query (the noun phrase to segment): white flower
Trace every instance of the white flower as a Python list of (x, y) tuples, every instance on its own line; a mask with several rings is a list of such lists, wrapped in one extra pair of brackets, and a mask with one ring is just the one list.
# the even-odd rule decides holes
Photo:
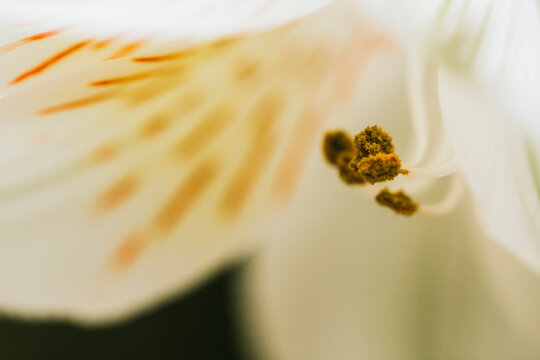
[(538, 120), (540, 105), (537, 96), (540, 85), (540, 67), (535, 60), (540, 54), (534, 36), (540, 29), (540, 14), (537, 2), (528, 0), (510, 1), (504, 0), (460, 1), (420, 1), (395, 3), (391, 1), (368, 1), (361, 1), (389, 29), (406, 43), (431, 52), (440, 64), (440, 77), (439, 91), (443, 116), (455, 152), (475, 199), (479, 217), (484, 228), (491, 237), (513, 252), (536, 271), (540, 270), (540, 219), (538, 163), (540, 127)]
[(307, 155), (318, 145), (325, 121), (343, 113), (366, 61), (379, 40), (364, 31), (363, 26), (341, 9), (334, 10), (346, 15), (338, 27), (321, 16), (306, 22), (291, 23), (325, 6), (329, 1), (262, 1), (226, 2), (218, 1), (115, 2), (1, 3), (0, 81), (3, 85), (0, 106), (0, 212), (1, 244), (0, 309), (10, 314), (65, 317), (89, 323), (122, 318), (191, 287), (221, 267), (258, 247), (270, 232), (264, 225), (275, 227), (277, 211), (290, 200)]
[[(209, 1), (129, 2), (22, 3), (1, 5), (0, 79), (5, 85), (0, 102), (0, 254), (0, 307), (9, 313), (63, 317), (86, 322), (117, 319), (140, 310), (191, 287), (223, 265), (267, 243), (267, 239), (293, 236), (280, 259), (294, 258), (296, 240), (301, 248), (310, 237), (331, 238), (335, 248), (326, 242), (323, 250), (340, 255), (329, 267), (344, 265), (343, 280), (356, 279), (346, 265), (363, 255), (354, 250), (371, 250), (372, 260), (389, 266), (393, 257), (407, 264), (412, 242), (423, 246), (419, 232), (433, 236), (441, 225), (450, 238), (463, 236), (457, 229), (431, 217), (400, 219), (336, 181), (327, 187), (331, 172), (303, 172), (304, 165), (323, 166), (318, 148), (324, 129), (337, 126), (326, 122), (333, 119), (357, 132), (367, 125), (380, 124), (394, 136), (398, 152), (414, 175), (391, 183), (419, 196), (424, 213), (444, 215), (460, 203), (460, 167), (472, 194), (477, 216), (486, 234), (535, 271), (540, 271), (539, 210), (534, 155), (538, 153), (538, 128), (533, 119), (537, 105), (533, 95), (539, 80), (530, 39), (523, 30), (539, 26), (522, 1), (515, 8), (513, 20), (501, 32), (494, 19), (507, 13), (505, 0), (471, 6), (457, 2), (421, 2), (387, 5), (391, 2), (315, 1)], [(320, 340), (323, 356), (348, 359), (347, 352), (341, 357), (328, 336), (342, 336), (348, 329), (333, 332), (332, 319)], [(322, 293), (362, 302), (363, 297), (340, 297), (338, 278), (321, 283)], [(302, 198), (307, 201), (278, 218), (271, 209)], [(412, 340), (398, 336), (411, 331), (407, 317), (396, 334), (408, 352)], [(362, 244), (345, 254), (340, 252), (340, 242)], [(299, 301), (311, 293), (291, 282)], [(401, 352), (373, 342), (373, 347), (395, 355)], [(516, 43), (525, 46), (510, 58), (507, 51)], [(346, 195), (350, 203), (335, 205), (336, 194)], [(330, 314), (340, 317), (356, 303)], [(301, 179), (299, 198), (292, 191)], [(401, 291), (387, 293), (401, 301)], [(415, 278), (415, 274), (404, 270), (402, 277)], [(309, 262), (299, 259), (293, 269)], [(275, 297), (283, 292), (279, 281)], [(382, 284), (396, 284), (383, 277)]]
[[(362, 5), (372, 19), (417, 54), (422, 51), (438, 64), (438, 83), (430, 75), (425, 83), (440, 100), (440, 113), (458, 161), (474, 199), (475, 215), (468, 200), (451, 213), (441, 218), (418, 218), (402, 221), (381, 216), (383, 211), (351, 198), (345, 188), (337, 191), (316, 162), (300, 188), (302, 193), (289, 211), (300, 214), (282, 233), (282, 241), (274, 242), (254, 263), (246, 275), (243, 309), (248, 309), (246, 331), (259, 359), (535, 359), (540, 351), (538, 346), (540, 289), (538, 278), (538, 202), (537, 153), (538, 125), (534, 118), (539, 101), (533, 98), (538, 81), (533, 30), (539, 26), (537, 5), (527, 1), (503, 2), (418, 1), (414, 2), (364, 1)], [(375, 118), (406, 120), (408, 109), (400, 105), (407, 96), (415, 100), (414, 87), (406, 89), (398, 72), (393, 81), (403, 90), (371, 104), (361, 102), (359, 112), (370, 121)], [(391, 81), (381, 83), (382, 75), (363, 87), (370, 90), (390, 87)], [(432, 96), (425, 108), (437, 109), (437, 98)], [(501, 243), (508, 252), (496, 247), (491, 240)], [(433, 122), (439, 112), (435, 110), (428, 118)], [(321, 180), (316, 184), (307, 182), (313, 176)], [(482, 39), (477, 38), (475, 28), (482, 31)], [(389, 114), (388, 103), (394, 104), (393, 113)], [(328, 196), (312, 197), (314, 191)]]

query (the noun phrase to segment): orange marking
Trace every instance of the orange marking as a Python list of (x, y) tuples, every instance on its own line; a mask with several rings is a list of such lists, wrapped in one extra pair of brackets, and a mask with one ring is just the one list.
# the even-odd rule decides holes
[(326, 115), (326, 111), (318, 112), (308, 109), (299, 121), (297, 122), (285, 151), (285, 156), (277, 171), (277, 176), (272, 186), (273, 193), (281, 200), (286, 200), (291, 196), (295, 187), (299, 180), (303, 167), (316, 139), (317, 132), (323, 121)]
[(57, 29), (53, 30), (36, 34), (26, 38), (19, 40), (0, 46), (0, 53), (11, 51), (18, 47), (34, 41), (38, 41), (56, 35), (66, 29)]
[(121, 270), (126, 268), (135, 262), (135, 261), (142, 253), (147, 244), (140, 238), (136, 236), (131, 236), (126, 238), (113, 254), (111, 263), (114, 268)]
[(157, 135), (165, 130), (170, 123), (170, 120), (162, 115), (157, 115), (150, 120), (141, 127), (140, 132), (140, 136), (144, 138), (151, 138)]
[(213, 42), (208, 45), (212, 50), (218, 50), (226, 48), (232, 45), (237, 42), (238, 42), (239, 38), (237, 37), (231, 37), (227, 38), (224, 38)]
[(116, 208), (129, 199), (135, 192), (139, 186), (140, 180), (136, 176), (132, 175), (127, 175), (112, 186), (103, 193), (99, 198), (96, 204), (96, 209), (101, 212), (107, 212), (112, 210)]
[(110, 99), (116, 92), (108, 91), (83, 98), (71, 101), (50, 107), (41, 109), (37, 111), (37, 115), (47, 115), (63, 111), (70, 110), (94, 104)]
[(174, 152), (184, 157), (192, 156), (206, 146), (222, 132), (233, 116), (232, 111), (228, 106), (222, 104), (217, 106), (193, 129), (174, 147)]
[(143, 104), (154, 99), (158, 98), (164, 94), (168, 93), (172, 91), (178, 90), (179, 87), (183, 85), (164, 77), (159, 82), (156, 78), (152, 81), (137, 88), (133, 89), (127, 94), (126, 101), (129, 105), (134, 106), (138, 106)]
[(165, 54), (157, 55), (144, 56), (132, 58), (132, 61), (137, 62), (156, 62), (167, 61), (176, 59), (181, 58), (186, 58), (194, 55), (201, 50), (201, 47), (194, 46), (189, 48), (174, 52)]
[(257, 62), (253, 61), (248, 63), (242, 64), (237, 69), (235, 78), (239, 81), (245, 81), (249, 79), (254, 77), (259, 71), (260, 73), (260, 66)]
[(117, 39), (117, 37), (112, 37), (94, 43), (93, 47), (95, 50), (99, 50), (107, 46)]
[(100, 164), (108, 161), (118, 154), (119, 150), (119, 145), (112, 143), (106, 144), (97, 149), (91, 154), (90, 159), (93, 164)]
[(154, 72), (140, 72), (142, 73), (137, 73), (126, 76), (99, 80), (89, 83), (90, 86), (103, 86), (120, 84), (143, 80), (156, 73)]
[(172, 53), (168, 54), (152, 56), (137, 57), (132, 59), (132, 61), (137, 62), (156, 62), (172, 60), (180, 57), (180, 53)]
[(13, 85), (23, 81), (42, 72), (81, 49), (91, 41), (87, 40), (75, 44), (60, 52), (33, 68), (22, 74), (18, 76), (9, 83), (9, 85)]
[(182, 184), (181, 183), (169, 201), (160, 212), (154, 220), (154, 225), (163, 232), (166, 233), (172, 230), (174, 226), (180, 223), (204, 192), (211, 184), (218, 172), (218, 168), (214, 162), (205, 161), (196, 167)]
[(37, 24), (41, 22), (43, 22), (49, 19), (50, 18), (43, 18), (41, 19), (40, 19), (24, 23), (19, 23), (12, 26), (15, 28), (20, 27), (24, 27)]
[[(285, 152), (286, 156), (278, 169), (277, 175), (271, 191), (281, 200), (289, 199), (299, 181), (305, 163), (310, 151), (313, 147), (318, 133), (330, 111), (331, 106), (339, 106), (339, 101), (344, 102), (351, 99), (361, 74), (375, 47), (371, 47), (356, 49), (353, 45), (346, 48), (340, 56), (332, 74), (332, 78), (336, 79), (331, 96), (325, 99), (318, 109), (313, 109), (313, 106), (307, 108), (295, 127)], [(350, 39), (352, 45), (357, 44), (357, 37)]]
[(265, 99), (256, 107), (252, 118), (258, 119), (259, 123), (251, 140), (251, 143), (241, 164), (238, 171), (231, 181), (223, 198), (220, 207), (225, 217), (232, 218), (239, 214), (246, 202), (250, 193), (263, 173), (277, 144), (277, 135), (274, 128), (277, 119), (283, 107), (281, 103), (275, 99)]
[(179, 107), (184, 114), (195, 109), (203, 104), (206, 98), (206, 97), (203, 91), (191, 88), (187, 93), (183, 95), (178, 99)]
[(128, 44), (124, 46), (119, 49), (112, 55), (105, 60), (111, 60), (120, 58), (125, 57), (136, 51), (144, 45), (148, 40), (149, 39), (142, 39), (144, 40), (139, 40)]

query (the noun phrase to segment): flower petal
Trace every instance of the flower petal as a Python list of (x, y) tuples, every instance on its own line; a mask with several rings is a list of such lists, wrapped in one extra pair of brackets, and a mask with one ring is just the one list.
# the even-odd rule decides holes
[(290, 197), (324, 121), (345, 109), (361, 75), (362, 67), (376, 48), (371, 34), (346, 7), (330, 8), (301, 22), (271, 32), (206, 43), (189, 47), (169, 45), (161, 51), (109, 62), (14, 90), (0, 100), (0, 226), (3, 235), (0, 244), (0, 307), (5, 311), (38, 316), (68, 317), (77, 321), (94, 322), (120, 318), (186, 289), (208, 274), (252, 248), (261, 236), (261, 224), (273, 221), (270, 210)]
[(33, 82), (37, 79), (43, 80), (53, 75), (75, 71), (90, 66), (147, 51), (152, 51), (152, 47), (162, 45), (187, 47), (198, 43), (276, 28), (304, 17), (327, 5), (331, 0), (273, 1), (231, 1), (213, 0), (191, 1), (162, 1), (158, 2), (136, 1), (85, 1), (66, 2), (50, 1), (28, 1), (0, 3), (0, 83), (0, 87), (9, 86), (0, 93), (4, 93), (14, 86)]
[[(402, 41), (414, 44), (430, 55), (434, 54), (446, 71), (446, 82), (441, 88), (446, 94), (446, 126), (453, 133), (455, 150), (462, 161), (478, 207), (478, 212), (488, 233), (537, 271), (540, 269), (540, 206), (539, 202), (540, 180), (538, 165), (540, 150), (540, 129), (538, 118), (540, 103), (537, 99), (540, 88), (540, 67), (537, 60), (540, 55), (540, 47), (534, 35), (540, 31), (540, 7), (536, 0), (484, 0), (473, 2), (461, 0), (441, 1), (413, 1), (394, 6), (388, 1), (361, 0), (362, 5), (376, 15), (382, 26), (392, 30)], [(466, 84), (465, 77), (474, 85)]]
[[(540, 312), (537, 305), (540, 300), (540, 280), (534, 273), (485, 235), (473, 214), (473, 204), (469, 196), (451, 213), (437, 217), (427, 217), (421, 214), (406, 219), (376, 205), (372, 198), (363, 200), (354, 190), (339, 183), (334, 174), (313, 155), (301, 184), (299, 193), (285, 214), (290, 221), (276, 232), (273, 242), (267, 242), (266, 252), (260, 252), (247, 269), (239, 293), (239, 311), (243, 312), (245, 342), (255, 359), (315, 359), (476, 359), (537, 358), (540, 354), (536, 336), (540, 331)], [(368, 124), (375, 120), (390, 129), (401, 150), (417, 140), (412, 136), (403, 138), (409, 122), (403, 71), (396, 71), (401, 60), (386, 62), (378, 61), (368, 71), (359, 93), (362, 97), (351, 123), (358, 129), (358, 119)], [(464, 112), (479, 101), (468, 92), (456, 92), (471, 101), (457, 104)], [(462, 128), (462, 137), (481, 140), (480, 133)], [(499, 130), (489, 132), (492, 125), (499, 125), (496, 117), (488, 119), (490, 127), (481, 127), (483, 133), (496, 134)], [(496, 153), (491, 146), (483, 152), (481, 160), (486, 162)], [(437, 186), (420, 195), (437, 197)], [(472, 118), (462, 118), (462, 124), (473, 124)], [(485, 186), (494, 189), (488, 181), (473, 187)], [(494, 168), (489, 176), (501, 176)], [(507, 199), (496, 192), (494, 199)]]
[(470, 199), (451, 214), (437, 218), (418, 215), (408, 220), (376, 206), (372, 200), (358, 198), (356, 193), (336, 182), (334, 174), (314, 160), (300, 188), (300, 193), (288, 211), (291, 220), (248, 267), (240, 290), (238, 311), (244, 311), (244, 342), (251, 352), (251, 358), (269, 360), (324, 359), (511, 359), (516, 358), (533, 359), (540, 356), (536, 335), (539, 331), (540, 310), (536, 305), (540, 298), (540, 279), (486, 237), (474, 218)]
[(6, 1), (0, 2), (1, 23), (21, 27), (42, 22), (55, 22), (59, 24), (81, 26), (87, 31), (110, 34), (115, 31), (134, 32), (141, 34), (160, 34), (166, 37), (193, 37), (209, 40), (217, 36), (223, 36), (257, 30), (273, 28), (303, 17), (330, 3), (333, 0), (298, 0), (293, 3), (283, 0), (260, 0), (246, 1), (200, 0), (196, 1), (176, 0), (147, 1), (143, 0), (127, 1), (123, 0), (103, 1), (46, 1), (25, 0), (16, 2)]
[(508, 112), (502, 107), (495, 97), (470, 80), (451, 72), (441, 71), (440, 85), (439, 87), (443, 117), (457, 157), (476, 203), (477, 215), (488, 234), (534, 270), (540, 273), (540, 206), (538, 189), (532, 164), (537, 164), (538, 155), (527, 142), (527, 138), (523, 130)]

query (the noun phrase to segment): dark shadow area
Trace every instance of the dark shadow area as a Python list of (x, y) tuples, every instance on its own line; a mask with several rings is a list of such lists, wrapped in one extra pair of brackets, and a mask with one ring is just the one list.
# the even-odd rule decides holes
[(207, 282), (190, 294), (170, 303), (151, 313), (112, 327), (93, 329), (82, 328), (61, 322), (39, 323), (23, 322), (0, 318), (0, 360), (61, 359), (133, 359), (232, 360), (243, 360), (234, 323), (232, 288), (234, 276), (239, 268), (231, 268)]

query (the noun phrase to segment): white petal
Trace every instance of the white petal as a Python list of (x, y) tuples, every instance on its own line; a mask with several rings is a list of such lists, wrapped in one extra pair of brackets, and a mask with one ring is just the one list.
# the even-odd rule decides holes
[[(437, 218), (416, 215), (411, 218), (403, 218), (377, 206), (373, 200), (359, 197), (357, 192), (341, 184), (334, 173), (314, 155), (310, 162), (298, 196), (286, 213), (290, 223), (275, 234), (275, 238), (248, 268), (239, 293), (239, 311), (243, 312), (245, 342), (255, 359), (301, 359), (320, 360), (379, 359), (383, 360), (422, 359), (534, 359), (540, 356), (536, 336), (540, 331), (540, 280), (534, 273), (488, 238), (479, 226), (469, 196), (453, 213)], [(395, 70), (399, 60), (371, 67), (362, 85), (358, 114), (350, 122), (358, 128), (373, 121), (384, 123), (402, 148), (415, 137), (403, 138), (400, 129), (409, 123), (403, 72)], [(463, 135), (483, 139), (472, 131)], [(462, 97), (472, 97), (467, 91)]]
[(536, 0), (484, 0), (473, 2), (459, 0), (445, 1), (414, 1), (392, 6), (390, 1), (378, 1), (362, 0), (362, 5), (374, 13), (381, 23), (405, 42), (413, 43), (438, 58), (442, 67), (478, 84), (473, 90), (461, 81), (451, 81), (442, 87), (449, 97), (443, 100), (449, 107), (446, 118), (447, 128), (453, 133), (455, 149), (462, 162), (476, 199), (479, 214), (488, 233), (538, 271), (540, 267), (540, 207), (539, 203), (540, 175), (538, 168), (540, 149), (539, 95), (540, 89), (540, 45), (535, 36), (540, 30), (540, 6)]
[(0, 94), (8, 92), (13, 88), (49, 78), (62, 73), (71, 72), (100, 63), (155, 50), (157, 45), (185, 47), (198, 43), (265, 30), (281, 26), (304, 17), (328, 4), (330, 0), (304, 1), (239, 1), (203, 0), (199, 1), (128, 2), (124, 1), (76, 1), (72, 2), (42, 1), (0, 2)]
[(330, 3), (333, 0), (297, 0), (293, 2), (282, 0), (275, 1), (263, 0), (238, 1), (230, 0), (199, 0), (147, 1), (143, 0), (127, 1), (123, 0), (103, 1), (0, 1), (0, 18), (3, 25), (12, 25), (19, 27), (44, 22), (76, 26), (94, 33), (110, 34), (118, 31), (146, 35), (154, 35), (171, 39), (193, 38), (205, 39), (237, 33), (272, 28), (293, 21), (309, 14)]
[[(540, 67), (538, 63), (540, 56), (540, 45), (536, 36), (540, 31), (540, 5), (538, 1), (526, 0), (513, 1), (507, 0), (500, 0), (494, 5), (480, 46), (474, 59), (474, 72), (486, 91), (494, 95), (504, 111), (509, 114), (512, 121), (518, 126), (523, 127), (530, 147), (533, 152), (540, 155), (540, 123), (537, 118), (540, 111), (540, 102), (537, 97), (540, 92)], [(532, 160), (532, 171), (537, 171), (538, 158)], [(540, 190), (540, 179), (536, 178), (536, 187)]]
[(470, 80), (450, 72), (442, 71), (439, 87), (443, 117), (457, 157), (476, 203), (477, 213), (483, 227), (492, 238), (497, 241), (537, 272), (540, 272), (540, 208), (538, 188), (532, 166), (538, 163), (538, 154), (528, 145), (526, 136), (523, 130), (494, 97)]
[(370, 32), (358, 22), (356, 14), (338, 5), (298, 23), (271, 32), (187, 47), (170, 45), (157, 52), (101, 64), (14, 90), (0, 100), (0, 289), (0, 307), (5, 311), (38, 316), (68, 317), (78, 321), (93, 322), (123, 317), (187, 288), (248, 250), (262, 237), (260, 223), (275, 224), (269, 215), (272, 205), (288, 201), (308, 155), (315, 144), (323, 122), (346, 108), (347, 99), (354, 93), (364, 64), (376, 48)]
[(375, 205), (373, 200), (359, 198), (355, 192), (336, 181), (335, 175), (314, 158), (298, 198), (290, 209), (290, 223), (249, 267), (241, 290), (238, 311), (244, 311), (244, 339), (254, 359), (275, 360), (323, 360), (377, 359), (384, 360), (421, 359), (534, 359), (540, 356), (536, 335), (540, 330), (540, 311), (537, 305), (540, 300), (540, 280), (483, 234), (472, 214), (470, 200), (452, 214), (439, 218), (425, 217), (421, 215), (405, 219)]

